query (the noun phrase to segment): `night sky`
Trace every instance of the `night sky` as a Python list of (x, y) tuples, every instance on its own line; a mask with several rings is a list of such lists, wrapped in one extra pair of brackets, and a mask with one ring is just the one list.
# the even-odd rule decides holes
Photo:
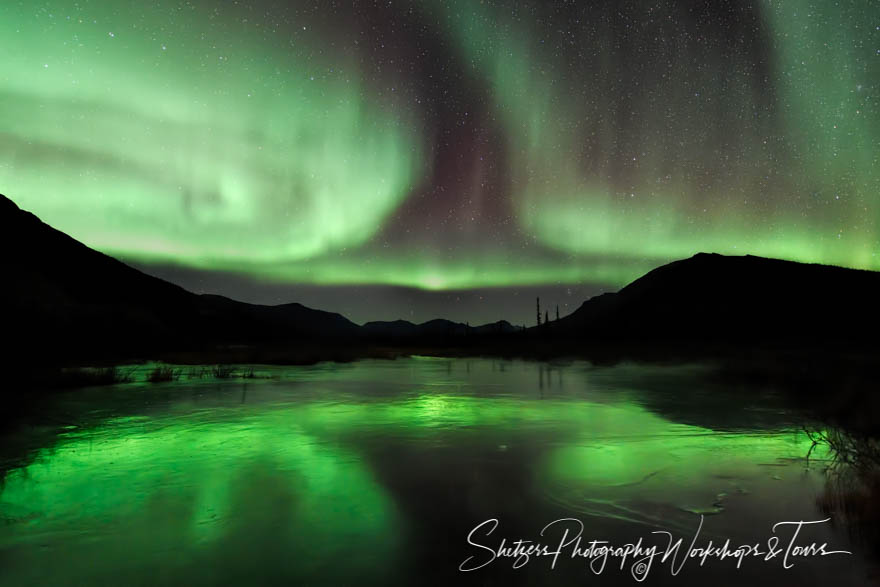
[(132, 2), (121, 0), (0, 2), (0, 193), (86, 244), (192, 289), (268, 304), (293, 301), (342, 312), (354, 320), (405, 318), (418, 321), (440, 316), (476, 323), (505, 318), (517, 324), (533, 322), (535, 295), (566, 313), (597, 292), (618, 288), (655, 266), (699, 252), (743, 253), (880, 270), (880, 3), (870, 0), (486, 2), (467, 0), (408, 2)]

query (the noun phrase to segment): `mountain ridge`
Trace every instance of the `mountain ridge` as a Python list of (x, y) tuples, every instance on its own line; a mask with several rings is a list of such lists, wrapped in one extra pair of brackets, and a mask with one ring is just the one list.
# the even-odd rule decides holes
[(880, 273), (815, 263), (801, 263), (752, 255), (728, 256), (715, 253), (699, 253), (689, 258), (675, 261), (652, 270), (615, 293), (606, 293), (586, 301), (576, 310), (558, 322), (551, 322), (547, 329), (560, 334), (590, 333), (604, 340), (691, 338), (695, 340), (764, 341), (831, 340), (850, 339), (864, 341), (875, 338), (880, 327), (880, 317), (874, 306), (880, 294)]
[[(570, 315), (523, 330), (503, 320), (474, 327), (440, 318), (417, 324), (404, 320), (367, 322), (360, 327), (338, 313), (309, 308), (296, 302), (269, 306), (250, 304), (214, 294), (197, 294), (137, 270), (58, 231), (0, 195), (0, 254), (10, 279), (1, 294), (7, 332), (18, 345), (19, 355), (74, 360), (112, 356), (147, 357), (159, 351), (214, 350), (231, 347), (307, 349), (312, 360), (335, 355), (339, 349), (350, 349), (349, 357), (365, 356), (366, 349), (378, 346), (442, 353), (446, 352), (527, 355), (534, 353), (577, 354), (584, 349), (615, 348), (625, 351), (639, 347), (721, 345), (742, 349), (764, 344), (876, 344), (880, 321), (875, 302), (880, 298), (880, 273), (818, 264), (807, 264), (749, 255), (736, 256), (702, 253), (655, 268), (622, 288), (586, 300)], [(281, 362), (291, 355), (280, 352), (272, 358)]]
[[(311, 309), (296, 303), (267, 306), (248, 304), (214, 294), (196, 294), (164, 280), (148, 275), (86, 245), (51, 227), (4, 196), (0, 196), (0, 257), (12, 278), (2, 294), (9, 330), (15, 333), (22, 347), (41, 348), (52, 346), (61, 354), (67, 347), (74, 356), (85, 346), (100, 351), (111, 343), (100, 341), (106, 336), (120, 352), (141, 352), (160, 345), (178, 347), (266, 342), (302, 337), (322, 339), (356, 336), (360, 328), (339, 314)], [(50, 345), (44, 339), (47, 331), (58, 344)]]

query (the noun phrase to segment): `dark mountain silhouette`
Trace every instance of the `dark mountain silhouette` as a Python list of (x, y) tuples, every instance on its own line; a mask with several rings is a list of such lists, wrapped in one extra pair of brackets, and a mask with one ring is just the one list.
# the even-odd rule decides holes
[(794, 345), (852, 343), (876, 343), (880, 322), (880, 273), (814, 264), (808, 264), (751, 256), (728, 256), (700, 253), (690, 258), (670, 263), (653, 270), (615, 293), (608, 293), (592, 298), (567, 317), (530, 330), (544, 336), (612, 343), (719, 342), (739, 345), (772, 342)]
[(374, 321), (365, 323), (362, 328), (367, 332), (376, 335), (382, 336), (386, 335), (397, 336), (438, 335), (464, 335), (469, 328), (466, 324), (458, 323), (443, 319), (435, 319), (419, 324), (415, 324), (406, 320), (386, 321)]
[(0, 292), (5, 337), (15, 351), (7, 360), (37, 363), (154, 358), (161, 353), (195, 352), (190, 360), (204, 362), (231, 360), (230, 349), (250, 349), (250, 355), (237, 355), (235, 360), (288, 362), (354, 358), (370, 354), (377, 348), (392, 348), (392, 354), (415, 352), (535, 356), (588, 354), (632, 355), (686, 348), (722, 353), (765, 345), (827, 349), (840, 345), (875, 349), (880, 321), (880, 273), (746, 256), (732, 257), (704, 253), (657, 268), (619, 291), (591, 298), (570, 315), (523, 331), (504, 321), (475, 327), (438, 318), (418, 325), (406, 321), (370, 322), (360, 327), (338, 314), (311, 309), (295, 303), (273, 306), (247, 304), (216, 295), (198, 295), (141, 272), (71, 239), (0, 195), (0, 247), (6, 283)]
[(521, 329), (514, 326), (506, 320), (502, 320), (490, 323), (470, 328), (475, 334), (503, 334), (517, 332)]
[(45, 224), (32, 214), (21, 210), (10, 199), (0, 196), (0, 247), (5, 277), (1, 295), (6, 338), (22, 356), (84, 358), (105, 355), (130, 355), (163, 348), (167, 350), (289, 341), (308, 342), (357, 338), (360, 328), (338, 314), (310, 309), (296, 303), (277, 306), (250, 305), (215, 295), (197, 295), (165, 281), (145, 274), (90, 248)]
[(504, 320), (473, 327), (466, 324), (454, 322), (443, 319), (436, 319), (419, 324), (403, 320), (391, 321), (378, 321), (368, 322), (363, 325), (363, 331), (371, 340), (396, 342), (405, 341), (411, 341), (415, 339), (445, 340), (471, 336), (481, 336), (511, 333), (518, 330), (508, 322)]

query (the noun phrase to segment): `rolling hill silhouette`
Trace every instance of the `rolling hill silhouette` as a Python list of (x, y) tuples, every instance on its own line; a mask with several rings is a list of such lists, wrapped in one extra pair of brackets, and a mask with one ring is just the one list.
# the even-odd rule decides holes
[(289, 361), (292, 349), (306, 349), (311, 360), (338, 357), (341, 348), (348, 359), (370, 354), (370, 349), (390, 347), (400, 352), (474, 353), (528, 356), (578, 354), (587, 349), (613, 349), (618, 355), (632, 349), (663, 349), (679, 347), (745, 348), (762, 345), (820, 347), (876, 345), (880, 316), (880, 273), (746, 256), (735, 257), (704, 253), (657, 268), (618, 291), (591, 298), (570, 315), (524, 331), (505, 321), (475, 327), (438, 318), (418, 325), (403, 320), (356, 325), (339, 314), (311, 309), (295, 303), (272, 306), (247, 304), (216, 295), (195, 294), (163, 280), (145, 274), (76, 241), (0, 195), (0, 248), (6, 280), (1, 295), (5, 332), (14, 350), (13, 360), (74, 362), (154, 357), (157, 352), (190, 351), (202, 353), (234, 348), (283, 350), (270, 356), (253, 354), (251, 360)]
[(311, 309), (295, 303), (273, 306), (251, 305), (215, 295), (197, 295), (170, 283), (143, 273), (88, 247), (44, 223), (31, 213), (20, 210), (10, 199), (0, 196), (0, 249), (7, 280), (1, 295), (8, 341), (23, 355), (66, 358), (134, 355), (162, 348), (169, 350), (221, 345), (272, 343), (293, 340), (314, 342), (337, 341), (355, 338), (361, 333), (359, 327), (338, 314)]
[(445, 339), (456, 339), (460, 337), (505, 334), (517, 331), (517, 329), (507, 321), (503, 320), (474, 327), (465, 324), (442, 319), (435, 319), (419, 324), (415, 324), (406, 320), (366, 322), (363, 326), (363, 331), (372, 340), (394, 342), (409, 341), (422, 338)]
[(690, 258), (673, 262), (653, 270), (617, 292), (600, 295), (585, 302), (572, 314), (538, 329), (545, 336), (610, 343), (667, 344), (681, 342), (700, 344), (707, 342), (747, 345), (765, 343), (781, 343), (792, 345), (876, 344), (880, 322), (880, 273), (815, 264), (807, 264), (753, 256), (728, 256), (700, 253)]

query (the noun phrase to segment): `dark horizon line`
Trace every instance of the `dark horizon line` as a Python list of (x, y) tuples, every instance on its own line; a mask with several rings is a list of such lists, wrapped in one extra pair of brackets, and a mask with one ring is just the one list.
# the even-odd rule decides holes
[[(308, 309), (338, 315), (359, 327), (374, 323), (388, 323), (403, 322), (417, 327), (436, 321), (443, 321), (458, 325), (476, 328), (503, 323), (516, 327), (524, 326), (528, 329), (543, 325), (543, 318), (541, 324), (528, 325), (511, 321), (505, 318), (470, 326), (469, 321), (460, 322), (439, 316), (422, 321), (416, 322), (401, 317), (386, 320), (376, 319), (367, 320), (362, 323), (356, 322), (340, 311), (315, 308), (296, 301), (281, 302), (274, 304), (258, 303), (242, 300), (225, 294), (210, 292), (197, 293), (167, 278), (155, 276), (143, 270), (143, 264), (132, 265), (130, 261), (109, 255), (135, 270), (170, 283), (198, 296), (216, 296), (255, 306), (274, 307), (296, 304)], [(301, 287), (314, 289), (331, 288), (357, 288), (362, 287), (410, 292), (416, 292), (445, 294), (470, 293), (481, 290), (502, 291), (518, 287), (532, 289), (543, 287), (550, 284), (534, 285), (534, 284), (503, 286), (493, 286), (434, 290), (412, 286), (375, 283), (339, 284), (277, 283), (279, 287)], [(684, 257), (665, 262), (639, 276), (616, 290), (609, 289), (580, 301), (580, 305), (598, 296), (617, 293), (637, 281), (657, 270), (670, 264), (701, 257), (751, 258), (783, 262), (806, 266), (817, 266), (869, 273), (880, 273), (880, 271), (816, 262), (808, 262), (758, 255), (747, 253), (736, 255), (712, 252), (699, 251), (688, 257)], [(170, 266), (187, 270), (195, 269), (182, 264), (174, 263), (163, 263), (158, 266)], [(241, 278), (250, 279), (248, 275), (230, 271), (224, 271), (220, 273), (233, 274)], [(585, 282), (576, 284), (556, 284), (563, 287), (567, 285), (578, 287), (585, 286)], [(560, 315), (559, 319), (565, 318), (578, 308), (564, 315)], [(556, 320), (554, 313), (550, 320), (552, 322)], [(558, 305), (554, 303), (544, 309)]]

